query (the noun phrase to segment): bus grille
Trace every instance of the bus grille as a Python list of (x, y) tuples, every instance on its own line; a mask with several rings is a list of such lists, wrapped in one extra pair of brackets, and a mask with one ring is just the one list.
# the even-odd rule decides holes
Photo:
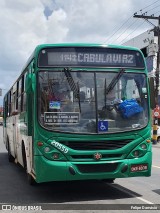
[(105, 164), (80, 164), (76, 165), (78, 169), (81, 173), (98, 173), (109, 172), (113, 172), (117, 169), (118, 163), (109, 163)]
[[(84, 160), (89, 159), (87, 160), (92, 159), (93, 159), (93, 154), (91, 155), (71, 155), (72, 159), (76, 159), (74, 160), (79, 159), (86, 159)], [(107, 158), (111, 159), (109, 158), (118, 159), (120, 158), (124, 155), (121, 154), (103, 154), (102, 157), (104, 159), (109, 159)]]
[(65, 141), (65, 142), (63, 141), (59, 142), (67, 146), (72, 149), (77, 150), (113, 150), (118, 149), (123, 147), (134, 140), (130, 139), (126, 139), (128, 140), (118, 140), (102, 141), (97, 141), (99, 142), (93, 141), (89, 141), (91, 142), (85, 141)]

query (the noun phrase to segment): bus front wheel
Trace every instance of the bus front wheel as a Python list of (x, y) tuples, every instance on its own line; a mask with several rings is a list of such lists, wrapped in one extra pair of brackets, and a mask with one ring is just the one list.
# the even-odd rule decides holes
[(36, 185), (36, 183), (34, 179), (31, 175), (32, 174), (27, 173), (28, 184), (29, 183), (31, 185)]
[(31, 174), (28, 173), (27, 169), (27, 165), (26, 154), (24, 145), (23, 143), (22, 150), (23, 162), (24, 168), (27, 174), (27, 179), (29, 184), (31, 185), (35, 185), (36, 183), (34, 179), (31, 175)]
[(10, 149), (9, 141), (7, 142), (8, 154), (8, 158), (9, 162), (14, 162), (15, 159), (12, 155)]

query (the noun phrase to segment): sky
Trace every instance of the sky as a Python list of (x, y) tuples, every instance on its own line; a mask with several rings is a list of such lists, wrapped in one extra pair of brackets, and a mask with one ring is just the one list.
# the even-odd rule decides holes
[[(136, 12), (140, 14), (148, 11), (148, 15), (154, 14), (159, 17), (160, 13), (160, 2), (155, 0), (73, 0), (26, 0), (28, 1), (20, 0), (0, 0), (0, 49), (1, 47), (0, 56), (0, 88), (2, 88), (3, 95), (7, 92), (15, 81), (18, 76), (21, 72), (24, 65), (36, 46), (36, 45), (44, 43), (68, 43), (73, 42), (122, 44), (126, 41), (138, 35), (143, 32), (152, 28), (152, 25), (141, 19), (133, 18), (133, 14)], [(0, 98), (0, 105), (2, 105), (3, 96)]]

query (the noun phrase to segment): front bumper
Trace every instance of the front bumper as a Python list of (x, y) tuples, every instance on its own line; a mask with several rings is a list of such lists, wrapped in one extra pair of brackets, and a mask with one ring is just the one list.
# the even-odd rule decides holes
[[(110, 161), (106, 161), (84, 162), (73, 162), (65, 161), (67, 162), (59, 161), (51, 161), (47, 159), (43, 156), (35, 156), (35, 170), (36, 182), (41, 183), (39, 182), (60, 181), (80, 180), (97, 179), (99, 180), (104, 179), (108, 179), (123, 178), (130, 177), (145, 176), (149, 176), (151, 175), (152, 153), (153, 152), (147, 152), (143, 157), (132, 159), (127, 159)], [(148, 165), (148, 169), (143, 171), (137, 171), (131, 172), (131, 165), (133, 164), (146, 164)]]

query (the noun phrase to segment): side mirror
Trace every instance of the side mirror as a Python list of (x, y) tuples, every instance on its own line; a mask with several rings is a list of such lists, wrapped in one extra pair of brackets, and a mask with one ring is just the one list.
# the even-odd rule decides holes
[(28, 129), (28, 135), (31, 136), (32, 136), (32, 132), (33, 128), (32, 130), (33, 122), (33, 108), (34, 98), (33, 94), (34, 88), (33, 88), (35, 84), (35, 74), (31, 73), (27, 73), (25, 81), (25, 90), (27, 95), (26, 108), (27, 113), (28, 111), (27, 115)]
[(156, 107), (155, 98), (155, 92), (154, 83), (154, 79), (152, 76), (149, 80), (150, 92), (150, 103), (151, 109), (154, 109)]
[(32, 90), (32, 76), (30, 75), (33, 75), (29, 73), (26, 75), (25, 84), (25, 89), (26, 93), (30, 93)]
[(26, 75), (25, 84), (25, 89), (26, 93), (31, 93), (33, 90), (33, 86), (35, 82), (35, 74), (29, 73)]

